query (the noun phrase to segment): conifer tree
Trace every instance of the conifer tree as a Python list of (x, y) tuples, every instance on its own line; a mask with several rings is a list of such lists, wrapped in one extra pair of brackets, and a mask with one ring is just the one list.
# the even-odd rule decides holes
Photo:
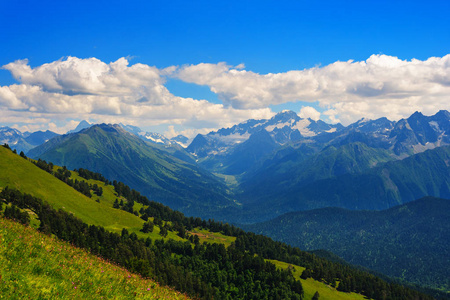
[(316, 291), (312, 298), (312, 300), (318, 300), (319, 298), (319, 293), (320, 292)]

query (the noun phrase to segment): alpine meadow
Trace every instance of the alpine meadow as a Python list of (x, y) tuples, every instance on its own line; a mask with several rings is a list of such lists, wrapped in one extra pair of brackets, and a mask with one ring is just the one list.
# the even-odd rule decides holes
[(0, 5), (0, 147), (0, 299), (180, 299), (413, 300), (450, 299), (450, 17), (450, 2), (442, 0), (398, 2), (386, 1), (226, 1), (82, 1), (58, 3), (47, 1), (3, 1)]

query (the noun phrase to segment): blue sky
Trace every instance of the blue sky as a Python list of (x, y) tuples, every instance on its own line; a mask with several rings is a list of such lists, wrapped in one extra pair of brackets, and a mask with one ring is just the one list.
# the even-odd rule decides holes
[[(123, 108), (112, 113), (93, 109), (78, 115), (62, 110), (46, 110), (44, 105), (35, 105), (36, 99), (25, 99), (17, 91), (7, 87), (14, 85), (35, 85), (45, 92), (55, 92), (45, 83), (47, 79), (35, 76), (56, 76), (49, 73), (35, 75), (32, 81), (22, 81), (16, 66), (0, 69), (0, 86), (4, 88), (3, 99), (7, 93), (15, 93), (20, 104), (0, 100), (4, 114), (13, 115), (5, 124), (21, 128), (40, 129), (52, 123), (52, 129), (64, 130), (83, 117), (95, 121), (126, 121), (150, 130), (166, 130), (170, 126), (177, 131), (190, 130), (207, 130), (224, 126), (252, 117), (266, 117), (282, 109), (292, 109), (298, 113), (303, 106), (315, 107), (322, 119), (347, 123), (364, 116), (364, 112), (372, 112), (371, 105), (382, 106), (404, 93), (415, 94), (398, 105), (410, 105), (411, 109), (422, 108), (427, 113), (448, 108), (443, 100), (436, 101), (440, 94), (445, 94), (449, 68), (446, 57), (450, 52), (450, 1), (184, 1), (1, 1), (0, 6), (0, 66), (5, 66), (18, 60), (28, 59), (26, 65), (32, 69), (70, 57), (85, 59), (95, 58), (107, 65), (123, 57), (127, 59), (129, 66), (140, 64), (156, 68), (161, 79), (159, 83), (174, 97), (204, 100), (217, 106), (204, 106), (204, 113), (183, 118), (160, 117), (158, 121), (149, 122)], [(304, 76), (308, 70), (319, 69), (314, 76), (327, 77), (330, 82), (339, 70), (332, 70), (334, 75), (327, 73), (325, 67), (340, 62), (365, 62), (373, 55), (394, 58), (401, 62), (411, 62), (408, 69), (417, 67), (425, 73), (423, 65), (414, 63), (410, 60), (428, 61), (426, 71), (430, 68), (430, 57), (442, 58), (440, 62), (431, 64), (443, 78), (438, 84), (439, 94), (426, 94), (437, 89), (424, 84), (424, 90), (388, 87), (390, 91), (370, 102), (327, 90), (312, 94), (281, 90), (282, 82), (267, 93), (280, 92), (282, 100), (275, 100), (276, 95), (263, 99), (264, 95), (229, 87), (234, 83), (224, 78), (236, 71), (249, 82), (240, 89), (257, 88), (257, 83), (268, 79), (267, 73), (280, 74), (279, 78), (269, 80), (291, 80), (289, 85), (302, 85), (287, 75), (291, 71), (305, 71), (295, 76)], [(388, 79), (377, 78), (358, 83), (356, 90), (361, 91), (361, 85), (385, 91)], [(182, 67), (210, 65), (208, 79), (197, 70)], [(213, 121), (206, 116), (213, 108), (227, 110), (215, 113), (228, 116), (218, 121), (216, 115), (212, 114)], [(410, 111), (394, 108), (393, 119), (407, 116)], [(73, 86), (61, 86), (59, 93), (67, 95), (73, 93)], [(368, 117), (377, 117), (393, 109), (385, 108)], [(435, 106), (416, 97), (428, 97), (434, 100)], [(411, 83), (426, 79), (426, 75), (411, 79)], [(138, 94), (131, 87), (125, 98)], [(377, 66), (383, 65), (389, 58), (376, 61)], [(348, 92), (356, 83), (345, 83)], [(162, 106), (166, 101), (147, 102)], [(69, 102), (83, 101), (78, 98), (63, 100)], [(214, 69), (222, 62), (229, 66)], [(183, 109), (174, 104), (167, 109)], [(82, 90), (90, 95), (96, 90)], [(404, 77), (410, 70), (397, 74)], [(345, 68), (354, 69), (354, 65), (348, 64)], [(332, 101), (331, 96), (344, 99)], [(389, 65), (400, 66), (392, 60)], [(39, 96), (41, 102), (45, 97), (45, 93)]]

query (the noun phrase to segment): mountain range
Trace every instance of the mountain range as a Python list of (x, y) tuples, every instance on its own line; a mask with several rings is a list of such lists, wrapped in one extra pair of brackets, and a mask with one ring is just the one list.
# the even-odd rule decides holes
[[(22, 155), (16, 154), (5, 146), (0, 148), (0, 212), (3, 229), (7, 242), (1, 244), (0, 258), (8, 266), (2, 270), (3, 291), (6, 297), (13, 297), (19, 292), (13, 287), (19, 285), (21, 298), (35, 298), (44, 293), (49, 298), (74, 295), (84, 298), (101, 294), (108, 298), (139, 297), (144, 293), (151, 298), (159, 297), (159, 293), (142, 286), (136, 291), (128, 289), (135, 275), (119, 270), (118, 277), (122, 278), (121, 284), (128, 286), (120, 293), (115, 289), (103, 289), (105, 275), (110, 283), (111, 273), (117, 273), (117, 264), (146, 278), (154, 278), (161, 286), (165, 285), (198, 299), (310, 299), (319, 295), (325, 299), (383, 299), (387, 296), (397, 299), (431, 299), (431, 297), (349, 265), (342, 262), (330, 261), (263, 236), (243, 231), (238, 228), (212, 220), (185, 217), (180, 213), (158, 203), (152, 202), (137, 192), (123, 193), (130, 189), (122, 184), (112, 183), (101, 175), (87, 170), (69, 171), (63, 167), (30, 160)], [(86, 260), (86, 254), (73, 256), (73, 247), (102, 257), (98, 261), (107, 262), (110, 267), (79, 268)], [(88, 188), (88, 193), (81, 193), (73, 183), (81, 183)], [(3, 218), (14, 219), (27, 225), (26, 229)], [(41, 235), (31, 238), (29, 233), (38, 229)], [(429, 295), (446, 295), (437, 291), (426, 290)], [(56, 284), (57, 288), (47, 289), (49, 281)], [(161, 297), (168, 298), (172, 291), (165, 291)], [(25, 256), (31, 259), (28, 265), (22, 262)], [(65, 240), (67, 243), (56, 245), (57, 239)], [(334, 256), (321, 251), (320, 255)], [(41, 250), (36, 260), (36, 249)], [(16, 277), (19, 268), (22, 276)], [(97, 193), (99, 186), (103, 192)], [(92, 276), (96, 277), (96, 281), (92, 282)], [(118, 197), (124, 205), (118, 203)], [(78, 265), (73, 265), (74, 259)]]
[(128, 125), (93, 125), (84, 121), (71, 133), (59, 136), (53, 133), (53, 138), (44, 143), (46, 136), (39, 139), (33, 138), (44, 134), (33, 133), (26, 137), (14, 129), (3, 129), (3, 142), (12, 142), (12, 146), (41, 144), (25, 152), (30, 157), (43, 159), (72, 168), (87, 168), (104, 174), (113, 180), (120, 180), (151, 198), (180, 210), (187, 214), (241, 223), (250, 223), (268, 220), (284, 213), (333, 206), (351, 209), (384, 209), (426, 196), (450, 198), (449, 183), (448, 149), (445, 145), (450, 145), (450, 112), (440, 111), (432, 116), (425, 116), (419, 112), (396, 122), (383, 118), (375, 120), (362, 119), (346, 127), (302, 118), (292, 111), (282, 111), (269, 120), (251, 120), (204, 135), (198, 134), (188, 147), (184, 148), (187, 137), (180, 136), (170, 140), (161, 134), (144, 132), (139, 127)]
[(12, 148), (19, 152), (27, 152), (33, 148), (42, 144), (46, 142), (52, 138), (58, 135), (58, 134), (48, 130), (46, 131), (39, 131), (31, 133), (28, 132), (22, 133), (19, 130), (4, 126), (0, 128), (0, 144), (8, 144)]
[[(292, 111), (284, 111), (267, 120), (249, 120), (231, 127), (196, 136), (188, 146), (185, 136), (167, 140), (163, 135), (143, 132), (138, 127), (120, 124), (90, 124), (82, 121), (75, 131), (61, 136), (51, 132), (21, 133), (14, 129), (2, 127), (0, 137), (18, 151), (18, 146), (25, 145), (30, 150), (24, 151), (31, 158), (44, 160), (72, 169), (82, 168), (101, 173), (109, 180), (121, 181), (150, 199), (163, 203), (188, 215), (240, 224), (248, 224), (269, 221), (252, 230), (285, 239), (287, 231), (292, 238), (284, 241), (295, 244), (305, 235), (304, 244), (297, 244), (308, 249), (326, 248), (333, 251), (347, 260), (398, 278), (447, 290), (449, 285), (440, 276), (438, 285), (432, 285), (433, 277), (418, 280), (419, 274), (431, 274), (426, 267), (413, 261), (411, 256), (389, 269), (389, 259), (403, 257), (406, 248), (398, 247), (399, 252), (395, 252), (395, 241), (408, 246), (403, 230), (396, 236), (385, 235), (386, 246), (375, 247), (372, 243), (382, 237), (374, 233), (370, 234), (370, 243), (362, 238), (370, 229), (353, 225), (333, 223), (330, 228), (318, 224), (312, 236), (308, 236), (308, 223), (304, 225), (290, 214), (299, 214), (299, 218), (322, 209), (330, 215), (321, 214), (321, 218), (332, 221), (339, 213), (357, 221), (363, 210), (374, 211), (392, 209), (383, 214), (369, 214), (358, 223), (379, 224), (400, 218), (393, 206), (417, 212), (408, 206), (418, 199), (429, 196), (450, 199), (450, 113), (443, 110), (430, 117), (417, 112), (407, 118), (395, 122), (384, 118), (373, 120), (362, 119), (348, 126), (301, 118)], [(349, 243), (369, 243), (371, 254), (364, 254), (367, 249), (361, 246), (352, 261), (351, 249), (346, 253), (335, 242), (340, 236)], [(448, 228), (439, 225), (442, 220), (437, 210), (429, 215), (441, 236), (448, 244)], [(429, 201), (430, 209), (436, 206), (431, 198), (424, 198), (417, 207), (425, 211)], [(403, 221), (397, 224), (408, 232), (418, 230), (413, 224)], [(434, 250), (424, 247), (416, 255), (436, 257)], [(436, 241), (410, 239), (421, 245), (440, 245)], [(364, 255), (383, 264), (379, 267), (363, 259)], [(386, 225), (385, 229), (393, 233), (397, 231)], [(418, 224), (424, 223), (423, 219), (414, 217)], [(438, 260), (430, 260), (429, 265), (434, 266)], [(298, 223), (299, 227), (283, 225)], [(449, 263), (441, 261), (445, 269)], [(422, 268), (414, 273), (412, 268)]]

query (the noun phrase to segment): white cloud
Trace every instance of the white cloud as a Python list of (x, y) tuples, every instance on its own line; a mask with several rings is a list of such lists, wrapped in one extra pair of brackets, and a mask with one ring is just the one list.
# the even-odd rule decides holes
[(297, 70), (281, 73), (258, 74), (251, 71), (242, 70), (224, 63), (189, 65), (178, 68), (172, 75), (187, 82), (209, 86), (226, 104), (239, 109), (255, 109), (283, 103), (299, 101), (310, 102), (318, 101), (322, 107), (333, 108), (344, 123), (355, 121), (363, 116), (371, 118), (386, 116), (391, 119), (398, 119), (409, 115), (416, 110), (422, 111), (426, 114), (433, 114), (439, 109), (450, 109), (450, 102), (448, 98), (450, 91), (450, 54), (443, 57), (432, 57), (424, 61), (413, 59), (409, 61), (386, 55), (373, 55), (365, 61), (357, 62), (352, 61), (336, 62), (324, 67), (318, 67), (302, 70)]
[[(392, 120), (408, 116), (417, 110), (427, 114), (433, 114), (440, 109), (450, 110), (450, 55), (442, 57), (433, 57), (423, 61), (415, 59), (408, 61), (385, 55), (373, 55), (365, 61), (336, 62), (327, 66), (279, 73), (259, 74), (245, 69), (245, 65), (231, 66), (225, 63), (189, 65), (178, 67), (172, 66), (162, 69), (138, 63), (131, 66), (127, 58), (121, 58), (114, 62), (106, 63), (94, 58), (83, 59), (70, 57), (32, 68), (26, 60), (18, 60), (2, 67), (10, 72), (20, 83), (7, 86), (0, 86), (0, 116), (3, 122), (29, 128), (51, 129), (60, 132), (74, 125), (73, 120), (88, 120), (96, 122), (133, 124), (147, 130), (156, 125), (175, 125), (180, 131), (190, 135), (232, 125), (251, 118), (256, 119), (270, 118), (274, 114), (267, 106), (297, 101), (318, 102), (323, 109), (322, 113), (307, 105), (301, 109), (300, 115), (314, 119), (325, 116), (331, 121), (347, 124), (363, 117), (374, 118), (385, 116)], [(164, 86), (167, 76), (175, 77), (187, 82), (208, 86), (222, 100), (223, 104), (175, 96)]]
[(307, 106), (305, 106), (300, 109), (299, 116), (302, 118), (309, 118), (316, 121), (320, 119), (321, 113), (318, 111), (313, 107)]
[[(143, 128), (163, 124), (178, 124), (197, 130), (204, 128), (217, 128), (243, 121), (249, 118), (266, 118), (274, 114), (266, 108), (247, 110), (240, 110), (220, 104), (211, 103), (205, 100), (197, 100), (190, 98), (175, 97), (164, 85), (166, 75), (174, 72), (177, 67), (169, 67), (161, 70), (144, 64), (135, 64), (130, 66), (127, 58), (121, 58), (114, 62), (107, 64), (95, 58), (81, 59), (74, 57), (69, 57), (33, 68), (29, 66), (27, 60), (19, 60), (1, 67), (9, 71), (21, 83), (0, 87), (0, 107), (30, 120), (38, 120), (36, 116), (45, 115), (50, 119), (65, 119), (67, 123), (71, 120), (91, 119), (95, 122), (134, 124)], [(61, 125), (61, 122), (51, 123), (47, 121), (45, 126), (59, 132), (58, 125), (66, 128), (69, 124)], [(21, 123), (26, 123), (28, 127), (40, 128), (40, 125), (30, 124), (24, 118)]]

